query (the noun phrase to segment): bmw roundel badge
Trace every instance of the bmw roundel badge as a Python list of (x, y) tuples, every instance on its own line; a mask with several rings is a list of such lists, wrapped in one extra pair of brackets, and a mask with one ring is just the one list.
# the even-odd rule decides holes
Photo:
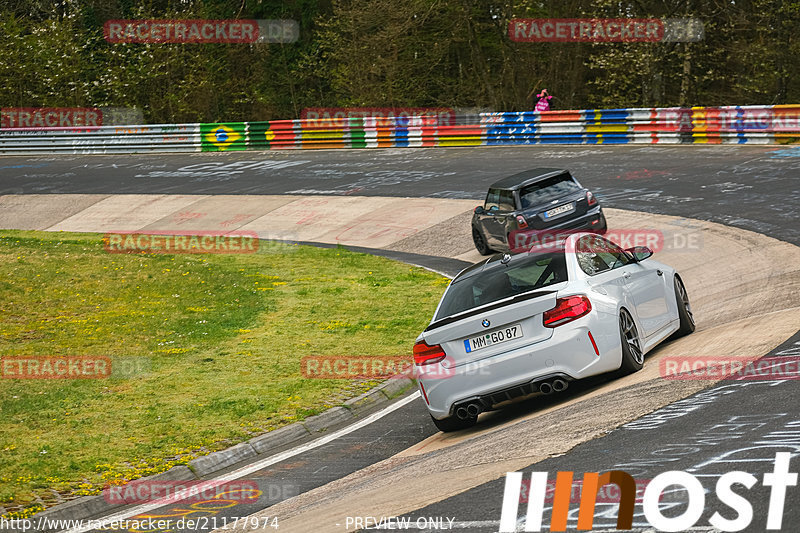
[(490, 322), (488, 319), (484, 319), (482, 322), (483, 327), (489, 327), (491, 323)]

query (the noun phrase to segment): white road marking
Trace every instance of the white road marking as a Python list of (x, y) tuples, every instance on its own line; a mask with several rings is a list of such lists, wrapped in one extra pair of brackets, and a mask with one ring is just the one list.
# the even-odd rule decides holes
[[(204, 486), (209, 488), (241, 478), (267, 467), (324, 445), (366, 426), (403, 407), (421, 396), (419, 390), (414, 393), (355, 423), (328, 435), (324, 436), (305, 444), (273, 456), (268, 457), (219, 477), (205, 481)], [(109, 522), (126, 520), (136, 515), (143, 514), (169, 504), (179, 502), (181, 498), (191, 495), (191, 488), (177, 493), (172, 497), (141, 505), (101, 519), (92, 520), (95, 524), (99, 521)], [(83, 533), (96, 528), (85, 526), (61, 531), (58, 533)]]

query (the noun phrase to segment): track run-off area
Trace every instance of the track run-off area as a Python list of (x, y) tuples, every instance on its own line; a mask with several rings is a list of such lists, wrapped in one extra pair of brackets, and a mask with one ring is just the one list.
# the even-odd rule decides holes
[[(721, 381), (662, 379), (658, 362), (665, 357), (759, 357), (769, 354), (800, 355), (800, 148), (784, 146), (553, 146), (260, 152), (182, 155), (0, 157), (0, 228), (103, 232), (214, 231), (251, 231), (263, 238), (358, 247), (451, 274), (480, 258), (470, 242), (469, 222), (472, 208), (482, 202), (488, 185), (500, 177), (534, 167), (566, 167), (605, 204), (610, 231), (657, 231), (663, 237), (655, 258), (679, 269), (688, 290), (699, 329), (692, 335), (663, 345), (649, 354), (643, 370), (619, 380), (600, 378), (581, 383), (560, 395), (531, 399), (504, 411), (483, 414), (474, 429), (450, 434), (436, 433), (420, 398), (407, 396), (399, 406), (334, 439), (257, 464), (232, 467), (230, 475), (246, 476), (264, 488), (292, 484), (297, 491), (216, 511), (202, 530), (219, 529), (221, 517), (278, 517), (282, 531), (344, 531), (360, 529), (353, 517), (438, 517), (452, 530), (497, 532), (506, 471), (555, 471), (598, 472), (620, 469), (646, 480), (668, 470), (693, 471), (713, 495), (713, 480), (726, 471), (745, 470), (760, 478), (771, 469), (776, 452), (800, 453), (800, 397), (796, 381)], [(764, 531), (770, 490), (759, 483), (748, 493), (755, 512), (751, 531)], [(783, 530), (800, 519), (800, 489), (789, 488)], [(707, 526), (710, 514), (723, 507), (710, 494), (699, 526)], [(614, 528), (614, 513), (594, 526)], [(144, 512), (168, 515), (176, 504)], [(577, 523), (577, 504), (572, 505), (570, 529)], [(638, 508), (634, 527), (647, 527)], [(130, 518), (143, 510), (115, 511)]]

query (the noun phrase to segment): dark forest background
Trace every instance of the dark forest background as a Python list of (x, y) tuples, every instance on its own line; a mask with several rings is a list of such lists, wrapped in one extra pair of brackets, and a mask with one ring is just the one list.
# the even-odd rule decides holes
[[(572, 109), (610, 107), (775, 104), (800, 102), (800, 41), (796, 35), (800, 20), (800, 0), (642, 0), (620, 1), (554, 0), (550, 1), (434, 0), (291, 0), (281, 2), (261, 0), (0, 0), (0, 107), (57, 107), (112, 106), (140, 108), (149, 123), (211, 122), (296, 118), (304, 107), (419, 106), (505, 110), (533, 109), (533, 90), (547, 87), (554, 96), (554, 108)], [(519, 17), (581, 18), (586, 17), (695, 17), (705, 22), (705, 41), (694, 43), (514, 43), (507, 36), (508, 20)], [(111, 44), (103, 40), (102, 27), (105, 20), (138, 18), (295, 19), (300, 25), (300, 40), (290, 44)]]

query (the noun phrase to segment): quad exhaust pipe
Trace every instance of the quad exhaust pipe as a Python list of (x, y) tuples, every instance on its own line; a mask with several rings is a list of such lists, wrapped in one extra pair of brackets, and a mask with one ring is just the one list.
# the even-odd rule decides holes
[(476, 417), (483, 411), (483, 407), (479, 403), (475, 402), (472, 402), (467, 404), (459, 406), (455, 411), (456, 416), (460, 419), (463, 420)]
[(555, 392), (561, 392), (567, 389), (569, 385), (568, 381), (560, 378), (554, 378), (556, 379), (546, 380), (538, 384), (539, 390), (542, 394), (548, 395)]
[[(454, 411), (455, 416), (461, 420), (465, 420), (476, 417), (485, 410), (484, 403), (487, 407), (492, 403), (484, 398), (483, 403), (479, 400), (474, 400), (459, 404)], [(531, 384), (537, 386), (540, 393), (547, 395), (554, 393), (565, 391), (569, 386), (569, 382), (565, 379), (558, 377), (553, 377), (537, 382)]]

